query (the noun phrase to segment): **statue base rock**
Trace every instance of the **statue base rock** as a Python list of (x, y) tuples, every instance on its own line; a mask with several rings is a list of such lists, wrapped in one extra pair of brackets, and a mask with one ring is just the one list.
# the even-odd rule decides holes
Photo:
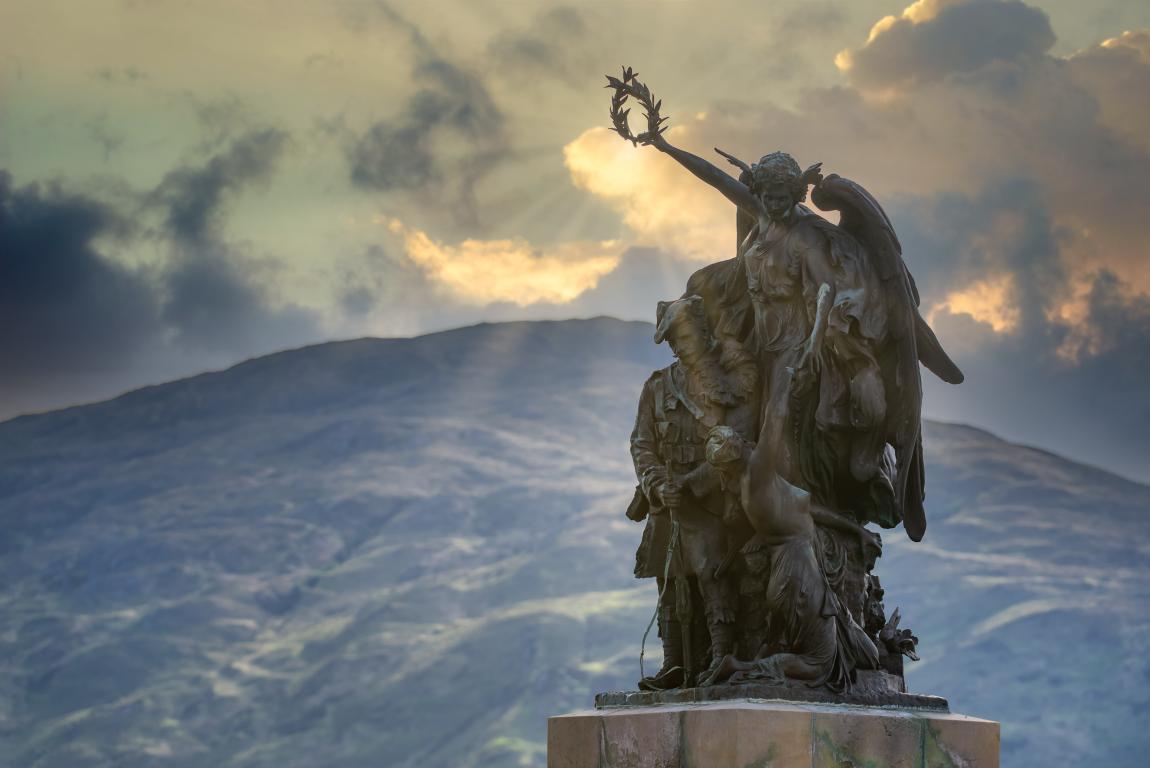
[(548, 768), (746, 768), (750, 766), (776, 768), (838, 768), (842, 766), (870, 766), (890, 768), (998, 768), (1000, 734), (999, 723), (932, 709), (902, 709), (773, 700), (746, 699), (697, 703), (609, 707), (548, 718)]
[(777, 700), (807, 703), (848, 704), (874, 707), (928, 709), (948, 713), (950, 708), (945, 697), (906, 693), (902, 678), (881, 670), (859, 670), (854, 684), (848, 692), (836, 693), (795, 683), (786, 686), (757, 682), (653, 691), (607, 692), (595, 695), (595, 708), (626, 706), (652, 706), (668, 704), (700, 703), (731, 700)]

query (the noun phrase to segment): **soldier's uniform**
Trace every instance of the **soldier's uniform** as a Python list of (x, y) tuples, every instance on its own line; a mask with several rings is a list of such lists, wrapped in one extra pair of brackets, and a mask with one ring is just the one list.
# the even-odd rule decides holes
[[(725, 407), (704, 406), (702, 397), (692, 397), (687, 374), (677, 362), (653, 374), (644, 385), (630, 446), (642, 497), (650, 507), (641, 544), (637, 550), (635, 574), (638, 578), (657, 577), (662, 592), (665, 572), (673, 579), (687, 578), (701, 599), (703, 611), (695, 610), (694, 620), (704, 619), (711, 648), (711, 656), (698, 655), (707, 648), (695, 647), (691, 667), (704, 670), (711, 657), (720, 657), (732, 651), (734, 605), (727, 579), (716, 575), (716, 571), (729, 553), (728, 534), (723, 518), (731, 513), (731, 495), (721, 489), (716, 471), (705, 459), (705, 444), (708, 430), (724, 421)], [(660, 610), (659, 627), (664, 646), (664, 669), (683, 664), (682, 629), (675, 607), (676, 584), (668, 584)], [(668, 468), (684, 486), (676, 512), (680, 527), (681, 558), (673, 557), (668, 569), (667, 557), (672, 528), (671, 515), (665, 510), (658, 490), (666, 480)]]

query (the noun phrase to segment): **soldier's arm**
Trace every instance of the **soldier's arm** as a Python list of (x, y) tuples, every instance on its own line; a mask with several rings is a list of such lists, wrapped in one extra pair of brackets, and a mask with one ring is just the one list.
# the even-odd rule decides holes
[(655, 417), (653, 377), (644, 384), (640, 399), (636, 421), (631, 437), (631, 453), (637, 478), (644, 493), (653, 506), (661, 506), (662, 501), (659, 496), (658, 491), (666, 478), (665, 464), (658, 452), (658, 437)]
[(702, 498), (715, 491), (720, 489), (719, 474), (709, 462), (705, 461), (689, 472), (684, 478), (684, 483), (694, 497)]

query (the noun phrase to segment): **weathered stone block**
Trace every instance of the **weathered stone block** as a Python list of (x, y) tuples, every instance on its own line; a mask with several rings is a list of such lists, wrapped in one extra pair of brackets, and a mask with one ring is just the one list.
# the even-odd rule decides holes
[(638, 708), (629, 711), (622, 710), (606, 713), (602, 720), (602, 735), (601, 760), (613, 768), (680, 768), (680, 727), (682, 706), (660, 708)]
[(923, 724), (921, 718), (909, 712), (840, 708), (837, 712), (829, 708), (812, 714), (813, 763), (814, 768), (839, 768), (844, 765), (855, 766), (873, 766), (877, 768), (920, 768), (922, 761)]
[(596, 712), (571, 713), (561, 718), (549, 718), (548, 723), (548, 768), (598, 768), (602, 738), (602, 727), (600, 713)]
[(777, 703), (768, 708), (760, 704), (739, 708), (737, 712), (738, 740), (737, 759), (732, 765), (744, 768), (806, 768), (811, 765), (810, 712), (800, 707)]
[(910, 710), (778, 701), (746, 700), (690, 703), (647, 707), (615, 707), (550, 718), (548, 730), (548, 768), (840, 768), (846, 766), (877, 768), (999, 768), (999, 725), (994, 722), (929, 710)]
[(946, 715), (924, 721), (924, 768), (996, 768), (999, 764), (1000, 742), (999, 724), (960, 715)]

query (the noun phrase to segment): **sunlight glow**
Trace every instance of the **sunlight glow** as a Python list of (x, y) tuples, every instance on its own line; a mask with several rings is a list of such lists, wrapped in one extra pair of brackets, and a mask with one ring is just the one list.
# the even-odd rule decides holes
[(973, 283), (962, 290), (949, 293), (945, 300), (934, 305), (928, 315), (928, 322), (932, 322), (937, 314), (944, 311), (954, 314), (966, 314), (979, 322), (987, 324), (997, 333), (1006, 333), (1015, 329), (1020, 321), (1020, 311), (1013, 303), (1014, 286), (1013, 275), (1003, 275), (998, 277)]
[(376, 222), (385, 224), (390, 232), (402, 238), (406, 256), (438, 284), (463, 301), (480, 305), (498, 302), (509, 302), (521, 306), (542, 302), (561, 304), (569, 302), (596, 285), (599, 279), (617, 266), (622, 248), (618, 240), (561, 243), (544, 250), (534, 247), (524, 239), (480, 240), (468, 239), (455, 246), (446, 245), (433, 240), (423, 231), (406, 227), (399, 219), (379, 217)]
[[(650, 147), (634, 147), (607, 128), (591, 128), (564, 147), (565, 163), (576, 186), (604, 199), (623, 216), (624, 221), (636, 234), (640, 244), (657, 246), (691, 260), (716, 261), (734, 256), (734, 213), (729, 202), (714, 190), (700, 182), (671, 158)], [(690, 145), (693, 124), (671, 128), (667, 135), (678, 146)]]

